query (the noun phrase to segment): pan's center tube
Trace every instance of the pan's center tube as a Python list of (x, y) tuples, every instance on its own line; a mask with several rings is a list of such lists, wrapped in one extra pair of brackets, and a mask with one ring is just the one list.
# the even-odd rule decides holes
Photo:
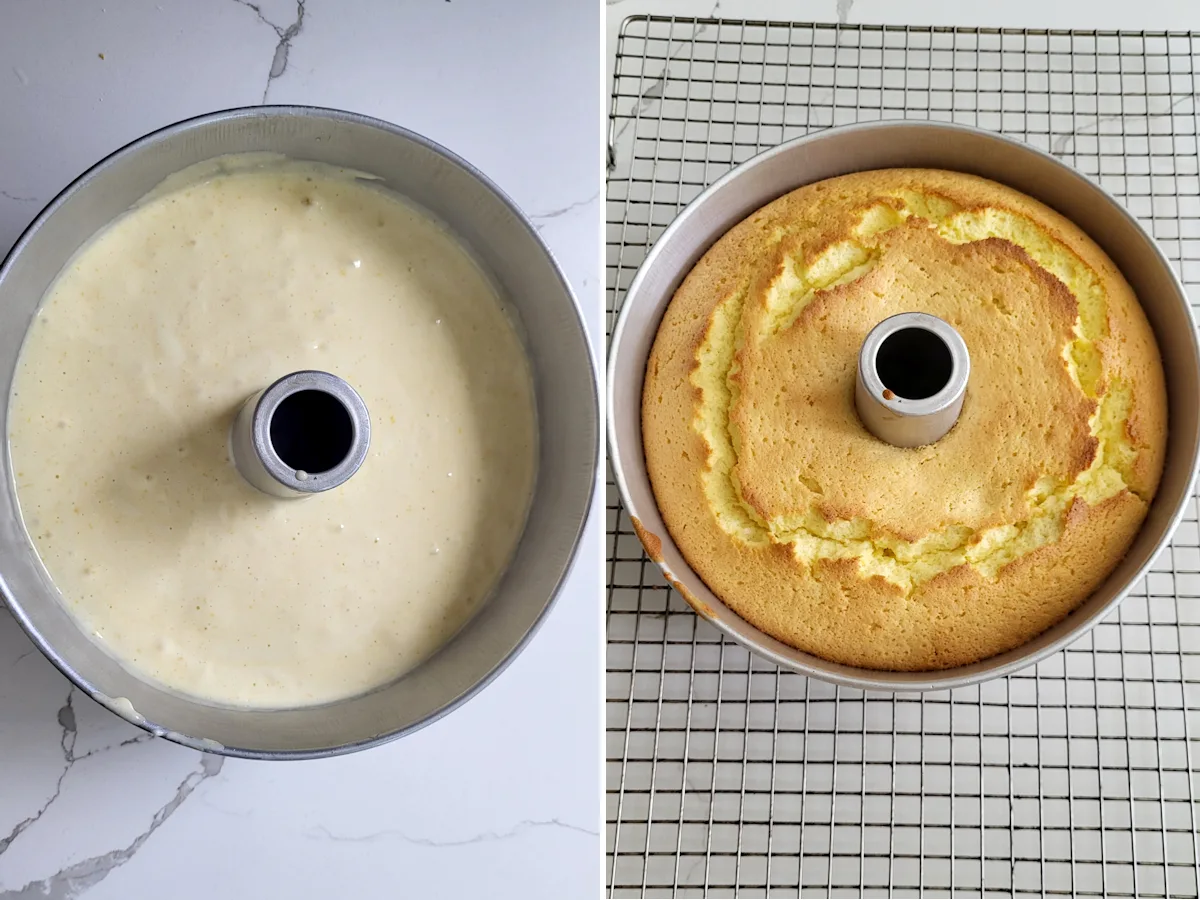
[(942, 319), (923, 313), (903, 313), (884, 320), (869, 333), (860, 350), (856, 383), (856, 408), (865, 427), (878, 438), (899, 447), (916, 447), (931, 444), (949, 432), (961, 412), (970, 370), (970, 362), (966, 344), (956, 330)]
[(246, 401), (235, 420), (231, 437), (232, 454), (238, 470), (249, 483), (268, 494), (288, 498), (302, 497), (329, 490), (347, 481), (365, 461), (370, 441), (370, 420), (364, 401), (346, 381), (330, 373), (310, 370), (288, 374)]

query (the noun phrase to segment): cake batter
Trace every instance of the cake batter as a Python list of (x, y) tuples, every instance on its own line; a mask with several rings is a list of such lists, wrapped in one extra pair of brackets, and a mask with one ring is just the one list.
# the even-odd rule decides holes
[[(469, 619), (496, 583), (522, 531), (534, 475), (536, 434), (531, 378), (523, 349), (493, 286), (457, 241), (429, 217), (347, 172), (295, 162), (234, 161), (190, 178), (178, 176), (84, 246), (51, 288), (25, 341), (10, 408), (9, 433), (22, 513), (38, 552), (69, 607), (104, 646), (134, 670), (189, 695), (242, 706), (285, 707), (335, 700), (387, 683), (427, 658)], [(229, 456), (230, 425), (243, 401), (283, 375), (305, 368), (339, 374), (361, 394), (371, 415), (371, 452), (359, 471), (339, 488), (304, 499), (280, 499), (257, 491), (240, 476)]]

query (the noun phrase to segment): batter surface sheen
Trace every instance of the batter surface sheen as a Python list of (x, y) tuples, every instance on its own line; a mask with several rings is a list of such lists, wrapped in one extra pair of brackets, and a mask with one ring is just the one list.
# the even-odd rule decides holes
[[(21, 511), (39, 554), (69, 607), (105, 646), (134, 670), (190, 695), (238, 705), (284, 707), (339, 699), (390, 681), (427, 658), (466, 622), (499, 579), (523, 527), (534, 475), (536, 435), (531, 377), (521, 344), (491, 283), (455, 239), (426, 215), (344, 171), (293, 162), (234, 160), (159, 190), (92, 240), (68, 265), (47, 295), (22, 350), (8, 426)], [(285, 500), (261, 494), (240, 477), (229, 455), (230, 424), (244, 400), (283, 375), (303, 368), (330, 371), (356, 387), (371, 413), (371, 454), (346, 484), (308, 499)]]

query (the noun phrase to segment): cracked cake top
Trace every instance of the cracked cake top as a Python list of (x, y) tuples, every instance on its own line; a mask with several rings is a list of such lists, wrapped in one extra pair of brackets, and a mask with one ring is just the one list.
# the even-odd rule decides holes
[[(1155, 338), (1133, 292), (1110, 259), (1078, 227), (1038, 202), (1005, 186), (961, 173), (909, 169), (862, 172), (802, 187), (757, 211), (714, 244), (684, 280), (664, 316), (649, 360), (643, 394), (643, 434), (649, 473), (664, 520), (689, 564), (734, 612), (781, 641), (835, 662), (881, 669), (919, 671), (968, 664), (1022, 644), (1067, 615), (1091, 593), (1124, 555), (1145, 515), (1161, 474), (1166, 440), (1166, 394)], [(871, 435), (856, 417), (854, 391), (858, 350), (879, 321), (905, 311), (938, 315), (961, 333), (971, 355), (971, 375), (958, 424), (937, 443), (915, 449), (890, 446)]]

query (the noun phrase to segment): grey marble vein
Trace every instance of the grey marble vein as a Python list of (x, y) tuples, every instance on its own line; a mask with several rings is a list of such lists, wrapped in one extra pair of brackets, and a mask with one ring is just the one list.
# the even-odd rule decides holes
[(267, 25), (274, 30), (279, 39), (276, 46), (260, 102), (265, 104), (273, 81), (283, 75), (287, 68), (291, 41), (301, 33), (306, 11), (306, 0), (298, 0), (295, 20), (285, 28), (267, 19), (259, 6), (246, 0), (233, 0), (237, 4), (251, 9), (256, 15), (259, 21)]
[(63, 734), (60, 742), (65, 760), (69, 763), (73, 761), (73, 751), (77, 736), (77, 723), (73, 704), (74, 690), (70, 689), (64, 705), (58, 711), (56, 717), (63, 730)]
[(148, 742), (156, 739), (156, 735), (147, 732), (138, 734), (114, 744), (95, 748), (75, 757), (73, 761), (80, 761), (102, 753), (105, 753), (119, 748)]
[[(1139, 113), (1122, 113), (1100, 116), (1070, 132), (1060, 135), (1051, 145), (1051, 154), (1062, 155), (1068, 153), (1077, 137), (1085, 135), (1098, 135), (1100, 128), (1104, 123), (1143, 118), (1148, 120), (1168, 116), (1175, 112), (1180, 105), (1189, 100), (1194, 100), (1200, 93), (1189, 93), (1173, 99), (1163, 111)], [(1140, 97), (1143, 95), (1132, 95)]]
[(519, 822), (507, 831), (501, 832), (490, 831), (466, 838), (441, 841), (429, 838), (409, 835), (401, 831), (391, 829), (360, 835), (343, 835), (332, 832), (324, 826), (318, 826), (306, 833), (306, 837), (337, 842), (372, 843), (381, 840), (397, 840), (414, 845), (440, 848), (461, 846), (485, 842), (509, 840), (531, 830), (545, 828), (558, 828), (591, 836), (598, 837), (600, 832), (553, 818), (548, 820), (526, 820)]
[(57, 711), (57, 719), (63, 730), (60, 740), (60, 745), (64, 759), (64, 765), (56, 781), (55, 786), (49, 798), (35, 813), (15, 825), (8, 835), (0, 839), (0, 855), (4, 854), (17, 838), (40, 819), (61, 794), (63, 783), (74, 762), (74, 747), (77, 735), (73, 703), (74, 690), (70, 689), (64, 705)]
[(854, 0), (837, 0), (836, 7), (836, 13), (838, 24), (847, 24), (849, 16), (853, 6)]
[[(76, 717), (73, 702), (76, 693), (72, 687), (63, 705), (57, 711), (56, 718), (62, 729), (60, 740), (60, 747), (63, 757), (63, 767), (56, 780), (55, 786), (46, 802), (33, 814), (15, 825), (7, 835), (0, 839), (0, 855), (4, 854), (18, 837), (41, 818), (60, 796), (65, 779), (74, 764), (82, 760), (121, 747), (154, 739), (154, 735), (147, 733), (140, 734), (114, 745), (99, 747), (79, 755), (74, 754), (78, 736)], [(20, 655), (12, 665), (36, 651), (31, 650)]]
[(128, 846), (97, 856), (92, 857), (65, 868), (46, 879), (29, 883), (21, 888), (0, 894), (0, 900), (71, 900), (104, 879), (110, 872), (129, 861), (154, 832), (168, 820), (200, 783), (220, 773), (225, 758), (211, 754), (201, 754), (200, 768), (190, 773), (177, 788), (172, 798), (155, 813), (147, 830), (138, 835)]
[(5, 190), (0, 190), (0, 195), (12, 201), (23, 203), (36, 203), (38, 198), (18, 195), (11, 193)]
[(577, 210), (588, 206), (595, 202), (600, 196), (599, 190), (585, 199), (568, 204), (562, 207), (539, 213), (529, 213), (528, 218), (535, 223), (535, 227), (540, 230), (540, 223), (563, 216)]

